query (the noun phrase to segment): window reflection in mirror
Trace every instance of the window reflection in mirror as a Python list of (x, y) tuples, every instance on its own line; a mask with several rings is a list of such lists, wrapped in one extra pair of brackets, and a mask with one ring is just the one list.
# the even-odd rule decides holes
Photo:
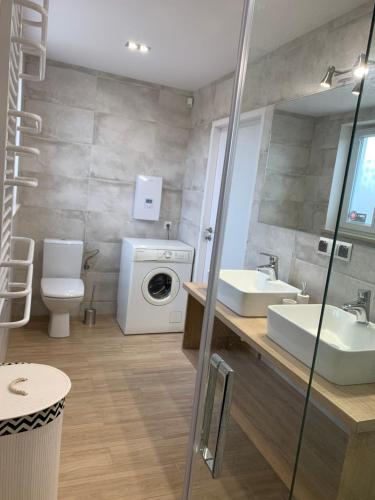
[[(334, 231), (352, 135), (354, 117), (358, 97), (352, 93), (352, 82), (332, 89), (291, 101), (281, 102), (275, 106), (272, 124), (266, 172), (259, 208), (259, 222), (317, 234)], [(366, 83), (350, 160), (346, 193), (340, 223), (341, 230), (351, 236), (375, 239), (375, 95), (373, 82), (370, 78)]]

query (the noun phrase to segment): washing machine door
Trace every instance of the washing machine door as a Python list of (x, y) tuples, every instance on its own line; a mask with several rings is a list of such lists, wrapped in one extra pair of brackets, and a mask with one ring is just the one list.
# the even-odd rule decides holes
[(180, 281), (177, 274), (172, 269), (166, 268), (156, 268), (149, 272), (145, 277), (142, 284), (142, 292), (144, 297), (150, 304), (159, 306), (168, 304), (168, 303), (172, 302), (178, 293), (180, 288)]

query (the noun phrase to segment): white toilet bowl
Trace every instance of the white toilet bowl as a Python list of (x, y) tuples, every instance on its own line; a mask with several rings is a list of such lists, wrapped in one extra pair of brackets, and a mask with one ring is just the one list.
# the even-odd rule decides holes
[(70, 332), (69, 322), (71, 313), (75, 312), (83, 299), (84, 293), (84, 285), (82, 279), (50, 278), (42, 278), (41, 283), (41, 295), (44, 303), (50, 312), (50, 318), (48, 332), (50, 337), (65, 337), (69, 336)]

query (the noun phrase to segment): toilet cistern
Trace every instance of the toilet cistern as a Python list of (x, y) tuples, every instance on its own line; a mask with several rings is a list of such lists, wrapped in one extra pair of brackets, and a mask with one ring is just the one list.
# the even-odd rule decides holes
[(278, 280), (278, 269), (279, 257), (275, 255), (263, 252), (260, 252), (260, 256), (261, 255), (269, 257), (269, 261), (268, 264), (260, 265), (257, 268), (257, 270), (264, 273), (268, 275), (270, 279), (274, 281)]

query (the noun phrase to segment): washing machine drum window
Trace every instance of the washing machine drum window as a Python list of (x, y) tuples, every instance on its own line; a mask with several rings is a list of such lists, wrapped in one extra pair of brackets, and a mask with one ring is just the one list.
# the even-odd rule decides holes
[(179, 291), (180, 283), (178, 276), (174, 271), (168, 268), (157, 268), (148, 273), (144, 279), (142, 286), (143, 297), (151, 304), (156, 305), (165, 305), (174, 300)]

